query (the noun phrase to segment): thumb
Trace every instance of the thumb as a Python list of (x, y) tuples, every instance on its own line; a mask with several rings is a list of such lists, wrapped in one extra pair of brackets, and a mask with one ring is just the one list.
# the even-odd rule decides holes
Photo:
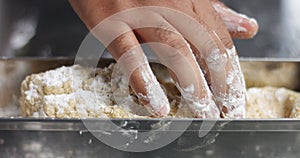
[(215, 9), (223, 20), (230, 34), (233, 38), (247, 39), (252, 38), (256, 35), (258, 31), (258, 27), (259, 27), (256, 20), (254, 18), (250, 18), (243, 14), (238, 13), (235, 11), (229, 8), (221, 2), (217, 0), (211, 0), (211, 2)]

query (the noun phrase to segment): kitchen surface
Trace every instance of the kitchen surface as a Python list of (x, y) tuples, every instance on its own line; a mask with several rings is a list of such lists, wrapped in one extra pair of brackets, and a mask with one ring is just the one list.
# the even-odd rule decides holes
[[(57, 90), (49, 85), (50, 92), (43, 92), (46, 86), (41, 84), (45, 75), (50, 81), (46, 84), (57, 83), (64, 81), (63, 75), (68, 75), (69, 71), (61, 72), (59, 78), (49, 71), (58, 68), (64, 70), (74, 64), (74, 58), (83, 40), (89, 32), (72, 8), (67, 0), (0, 0), (0, 158), (97, 158), (141, 158), (180, 158), (184, 157), (199, 158), (300, 158), (300, 152), (300, 24), (300, 0), (222, 0), (228, 6), (257, 20), (260, 28), (258, 34), (252, 39), (245, 40), (233, 39), (241, 59), (240, 64), (246, 83), (248, 99), (258, 97), (252, 100), (253, 107), (246, 106), (255, 116), (240, 119), (224, 118), (216, 119), (168, 117), (164, 118), (144, 117), (136, 115), (132, 118), (104, 117), (88, 118), (80, 116), (74, 117), (60, 117), (56, 115), (49, 117), (44, 97), (54, 96), (52, 102), (55, 104), (61, 100), (66, 100), (66, 97), (55, 98), (55, 94), (65, 96), (72, 93), (65, 83)], [(92, 81), (105, 81), (115, 73), (110, 72), (113, 59), (107, 58), (100, 60), (97, 66), (104, 70), (84, 74), (88, 77), (80, 84), (87, 86)], [(169, 75), (161, 75), (167, 74), (168, 70), (160, 65), (156, 77), (166, 85), (171, 85), (164, 80), (171, 80)], [(174, 82), (173, 89), (167, 86), (163, 90), (180, 94)], [(88, 78), (102, 73), (108, 75), (97, 80)], [(94, 102), (91, 96), (87, 96), (82, 99), (88, 103)], [(71, 101), (65, 101), (73, 108), (79, 111), (79, 107), (75, 107)], [(62, 111), (57, 107), (50, 111), (56, 114)], [(130, 88), (130, 96), (135, 99), (134, 92)], [(90, 89), (91, 93), (98, 93), (97, 89)], [(158, 65), (151, 63), (153, 69)], [(20, 104), (21, 99), (28, 101)], [(64, 111), (68, 116), (73, 113)], [(89, 114), (96, 114), (90, 109)], [(106, 113), (113, 114), (111, 109)], [(118, 101), (112, 100), (111, 105)], [(269, 90), (264, 92), (264, 87)], [(106, 57), (110, 55), (106, 51)], [(178, 101), (175, 96), (174, 102)], [(161, 80), (159, 75), (163, 76)]]

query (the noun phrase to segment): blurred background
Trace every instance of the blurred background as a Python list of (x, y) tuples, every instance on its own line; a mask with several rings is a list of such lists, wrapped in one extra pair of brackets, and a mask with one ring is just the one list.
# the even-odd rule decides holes
[[(41, 56), (45, 57), (50, 56), (75, 56), (81, 42), (88, 33), (88, 31), (72, 9), (67, 0), (0, 0), (0, 56), (12, 57), (17, 56)], [(300, 58), (300, 0), (222, 0), (229, 6), (238, 11), (246, 14), (257, 19), (260, 26), (260, 30), (258, 34), (254, 39), (248, 40), (235, 40), (236, 46), (241, 57), (271, 57), (296, 58)]]

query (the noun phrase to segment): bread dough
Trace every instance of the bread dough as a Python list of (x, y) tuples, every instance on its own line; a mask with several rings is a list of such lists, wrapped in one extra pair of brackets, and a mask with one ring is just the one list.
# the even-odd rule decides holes
[(119, 112), (113, 116), (124, 117), (132, 117), (130, 113), (125, 110), (120, 112), (121, 107), (115, 108), (112, 97), (112, 89), (109, 76), (111, 72), (112, 66), (104, 69), (97, 69), (95, 76), (93, 69), (88, 68), (84, 68), (78, 65), (75, 65), (70, 67), (61, 67), (57, 69), (48, 71), (44, 73), (30, 75), (22, 82), (21, 89), (21, 96), (19, 100), (22, 116), (48, 117), (65, 118), (95, 118), (112, 116), (111, 110)]
[[(30, 75), (22, 82), (21, 89), (21, 95), (19, 102), (22, 116), (33, 117), (44, 117), (67, 118), (142, 118), (151, 117), (144, 106), (140, 105), (130, 89), (126, 92), (126, 81), (119, 69), (115, 69), (115, 73), (117, 81), (116, 85), (112, 85), (111, 77), (115, 64), (111, 64), (109, 67), (101, 69), (102, 68), (97, 68), (95, 74), (92, 68), (84, 68), (78, 65), (70, 66), (72, 67), (62, 67), (42, 73)], [(176, 91), (172, 90), (168, 95), (173, 106), (169, 116), (173, 116), (176, 111), (176, 101), (172, 100), (178, 99), (172, 94)], [(122, 99), (117, 106), (113, 94), (114, 86), (119, 86), (120, 89), (115, 92), (122, 92), (116, 95), (125, 95), (125, 97), (117, 97)], [(175, 85), (165, 82), (165, 87), (162, 88), (167, 91), (170, 89), (174, 89)]]
[[(131, 90), (126, 91), (127, 86), (126, 81), (119, 69), (114, 69), (116, 64), (111, 64), (108, 68), (99, 69), (94, 70), (90, 68), (84, 68), (78, 65), (67, 67), (62, 67), (42, 73), (30, 75), (22, 82), (21, 89), (21, 96), (19, 100), (22, 116), (33, 117), (77, 118), (146, 118), (151, 117), (146, 108), (139, 104), (137, 99)], [(263, 88), (250, 88), (247, 92), (247, 97), (246, 118), (300, 118), (300, 94), (284, 88), (265, 87)], [(177, 111), (181, 98), (180, 94), (171, 78), (164, 76), (167, 72), (160, 69), (156, 75), (166, 93), (171, 105), (171, 111), (168, 117), (191, 117), (188, 112)], [(111, 77), (114, 70), (116, 82), (111, 82)], [(116, 94), (121, 97), (114, 98), (113, 93)], [(120, 99), (117, 106), (116, 98)], [(118, 87), (119, 91), (113, 91)]]
[(300, 112), (299, 108), (300, 98), (300, 93), (299, 93), (283, 88), (265, 87), (263, 88), (252, 88), (248, 89), (247, 94), (247, 98), (246, 117), (249, 118), (267, 118), (265, 119), (274, 118), (299, 118), (300, 116), (299, 112)]

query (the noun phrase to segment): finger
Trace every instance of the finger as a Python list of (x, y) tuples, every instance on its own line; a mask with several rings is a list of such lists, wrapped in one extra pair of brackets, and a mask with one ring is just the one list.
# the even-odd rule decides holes
[[(132, 15), (127, 15), (126, 12), (122, 12), (112, 15), (115, 10), (110, 10), (107, 12), (103, 12), (103, 14), (99, 14), (103, 8), (96, 7), (100, 5), (99, 1), (90, 1), (86, 3), (82, 1), (74, 0), (70, 1), (75, 10), (83, 20), (94, 36), (106, 47), (108, 46), (108, 49), (119, 64), (121, 68), (123, 73), (130, 79), (131, 86), (151, 114), (155, 116), (164, 116), (168, 114), (170, 110), (169, 104), (167, 98), (155, 77), (151, 70), (147, 60), (131, 28), (123, 20), (127, 18), (134, 19)], [(109, 2), (104, 4), (101, 6), (109, 7), (113, 6), (113, 2)], [(128, 12), (134, 15), (140, 15), (133, 12)], [(111, 16), (105, 20), (104, 18), (108, 16)]]
[[(242, 89), (241, 91), (242, 97), (238, 96), (237, 95), (238, 99), (236, 99), (236, 92), (229, 89), (230, 85), (226, 84), (226, 79), (228, 78), (228, 74), (231, 69), (231, 63), (227, 54), (227, 48), (233, 48), (233, 43), (229, 34), (224, 24), (215, 11), (210, 2), (205, 0), (203, 1), (194, 1), (194, 10), (196, 15), (192, 17), (181, 12), (176, 12), (170, 11), (160, 12), (163, 16), (166, 19), (189, 41), (193, 44), (198, 51), (199, 52), (194, 55), (198, 58), (202, 59), (206, 64), (198, 63), (203, 67), (207, 67), (208, 80), (211, 82), (210, 87), (217, 105), (218, 105), (220, 110), (223, 110), (224, 115), (231, 118), (236, 117), (244, 117), (244, 110), (245, 104), (244, 91), (243, 85), (241, 85)], [(239, 80), (236, 85), (240, 84)]]
[(221, 2), (217, 0), (212, 0), (212, 3), (215, 9), (218, 13), (224, 22), (230, 34), (233, 38), (247, 39), (252, 38), (257, 34), (258, 30), (258, 26), (257, 22), (254, 18), (250, 18), (243, 14), (238, 13), (235, 11), (229, 8)]
[(131, 86), (141, 101), (152, 115), (159, 117), (165, 116), (169, 113), (170, 109), (169, 103), (167, 98), (150, 68), (149, 64), (146, 57), (143, 52), (142, 48), (140, 47), (138, 42), (133, 32), (128, 32), (121, 35), (109, 45), (108, 49), (112, 55), (117, 61), (121, 68), (122, 72), (130, 78), (130, 82)]
[(213, 99), (210, 91), (203, 75), (187, 43), (177, 31), (166, 21), (161, 17), (156, 17), (152, 20), (157, 23), (157, 28), (148, 28), (138, 29), (134, 31), (153, 49), (159, 60), (159, 61), (170, 69), (171, 75), (176, 82), (178, 83), (178, 87), (186, 103), (188, 108), (192, 113), (193, 117), (204, 118), (218, 118), (220, 113)]
[[(229, 34), (228, 33), (225, 26), (220, 18), (217, 13), (212, 6), (206, 3), (206, 1), (196, 1), (195, 8), (198, 18), (199, 22), (204, 22), (215, 44), (215, 46), (211, 46), (211, 51), (204, 51), (194, 52), (202, 62), (198, 62), (202, 67), (206, 67), (208, 81), (210, 81), (210, 87), (214, 95), (217, 104), (221, 108), (223, 117), (236, 118), (240, 118), (245, 116), (245, 85), (243, 76), (240, 67), (237, 54), (234, 46)], [(205, 10), (196, 6), (207, 6)], [(207, 44), (212, 45), (212, 43)]]
[(245, 87), (243, 77), (239, 65), (237, 56), (234, 52), (234, 48), (232, 40), (224, 24), (212, 6), (210, 1), (193, 1), (195, 15), (187, 15), (184, 13), (172, 10), (162, 11), (159, 9), (152, 9), (158, 12), (190, 42), (191, 42), (199, 52), (194, 55), (198, 58), (202, 59), (206, 64), (199, 63), (203, 67), (207, 66), (208, 80), (211, 82), (210, 87), (217, 105), (222, 112), (223, 117), (232, 118), (243, 118), (245, 115)]

